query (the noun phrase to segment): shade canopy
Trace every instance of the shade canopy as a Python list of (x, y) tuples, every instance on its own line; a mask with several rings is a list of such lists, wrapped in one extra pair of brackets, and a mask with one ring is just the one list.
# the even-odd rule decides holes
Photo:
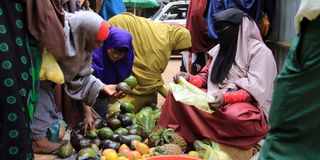
[(152, 8), (157, 7), (159, 6), (159, 2), (158, 4), (157, 0), (123, 0), (123, 1), (126, 6), (126, 7), (143, 8)]

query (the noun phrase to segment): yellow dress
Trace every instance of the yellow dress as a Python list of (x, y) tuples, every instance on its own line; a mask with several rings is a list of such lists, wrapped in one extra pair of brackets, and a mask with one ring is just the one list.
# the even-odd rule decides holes
[(122, 13), (109, 19), (107, 23), (111, 26), (115, 26), (129, 31), (132, 35), (133, 39), (132, 41), (135, 55), (133, 69), (133, 75), (138, 79), (138, 86), (125, 98), (120, 101), (132, 102), (138, 108), (142, 107), (150, 103), (156, 103), (157, 99), (157, 92), (162, 89), (163, 81), (161, 75), (164, 71), (168, 63), (172, 50), (185, 50), (191, 48), (191, 37), (189, 31), (183, 27), (173, 26), (161, 23), (155, 22), (145, 18), (136, 16), (130, 13)]

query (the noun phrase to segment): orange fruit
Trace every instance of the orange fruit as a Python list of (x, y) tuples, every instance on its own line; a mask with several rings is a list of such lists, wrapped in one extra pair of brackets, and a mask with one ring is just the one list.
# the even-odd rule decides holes
[(122, 156), (117, 159), (119, 160), (130, 160), (127, 158)]
[(137, 151), (142, 154), (148, 154), (149, 152), (149, 148), (146, 144), (139, 142), (140, 143), (135, 143), (134, 146), (136, 150)]
[(118, 154), (117, 153), (115, 150), (111, 149), (106, 149), (104, 150), (103, 151), (101, 155), (107, 157), (112, 153)]
[(129, 150), (130, 149), (126, 144), (122, 144), (119, 148), (118, 152), (124, 151), (125, 150)]

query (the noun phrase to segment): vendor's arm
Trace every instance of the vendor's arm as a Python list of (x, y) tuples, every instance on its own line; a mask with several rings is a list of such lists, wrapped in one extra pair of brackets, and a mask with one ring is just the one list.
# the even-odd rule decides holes
[(212, 59), (209, 59), (207, 62), (207, 63), (197, 75), (195, 75), (189, 74), (189, 78), (188, 81), (192, 84), (200, 88), (206, 86), (208, 77), (208, 73), (209, 67), (212, 61)]
[(210, 109), (215, 110), (216, 110), (226, 105), (227, 104), (237, 103), (242, 102), (247, 102), (252, 101), (252, 98), (250, 94), (246, 91), (242, 89), (240, 89), (240, 90), (218, 94), (215, 98), (215, 101), (213, 102), (208, 103), (210, 107)]
[(246, 91), (244, 89), (240, 89), (240, 90), (229, 92), (227, 92), (223, 94), (224, 104), (234, 103), (243, 102), (247, 102), (252, 101), (252, 96)]

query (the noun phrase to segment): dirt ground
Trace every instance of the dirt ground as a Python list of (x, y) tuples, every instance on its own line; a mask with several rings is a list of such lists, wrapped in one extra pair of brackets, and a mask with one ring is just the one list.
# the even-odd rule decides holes
[[(173, 81), (173, 77), (178, 71), (179, 73), (181, 63), (181, 59), (170, 59), (169, 63), (165, 71), (162, 75), (163, 78), (165, 83), (171, 82)], [(158, 95), (158, 104), (156, 105), (161, 106), (162, 106), (163, 103), (165, 99), (159, 94)]]

